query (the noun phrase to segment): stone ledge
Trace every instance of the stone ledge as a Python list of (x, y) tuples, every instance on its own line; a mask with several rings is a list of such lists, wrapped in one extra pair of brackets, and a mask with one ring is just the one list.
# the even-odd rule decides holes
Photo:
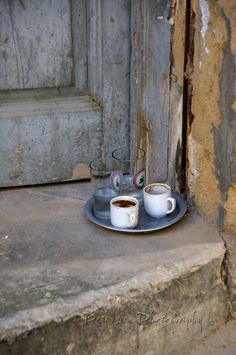
[[(86, 220), (83, 216), (83, 206), (90, 193), (90, 183), (78, 183), (3, 191), (0, 216), (4, 222), (1, 227), (1, 244), (2, 254), (0, 299), (2, 303), (0, 325), (0, 354), (35, 354), (40, 347), (42, 354), (145, 354), (160, 354), (175, 353), (184, 346), (201, 337), (226, 319), (228, 314), (228, 295), (227, 290), (221, 279), (221, 268), (225, 253), (224, 244), (215, 230), (205, 224), (198, 215), (192, 213), (173, 227), (147, 235), (132, 236), (108, 231), (97, 227)], [(193, 325), (194, 317), (198, 320)]]

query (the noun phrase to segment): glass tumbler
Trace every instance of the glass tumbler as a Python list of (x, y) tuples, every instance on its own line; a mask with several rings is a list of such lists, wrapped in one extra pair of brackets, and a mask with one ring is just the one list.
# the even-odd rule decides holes
[(93, 206), (93, 211), (95, 216), (100, 219), (110, 219), (110, 200), (114, 197), (119, 195), (122, 172), (118, 171), (114, 171), (112, 167), (112, 157), (105, 160), (101, 159), (96, 159), (89, 164), (90, 170), (91, 180), (93, 192), (93, 200), (94, 198)]
[(120, 194), (134, 197), (138, 199), (141, 206), (143, 203), (143, 188), (146, 182), (146, 172), (145, 168), (146, 160), (146, 153), (143, 149), (139, 148), (131, 156), (126, 147), (117, 149), (112, 152), (113, 164), (114, 169), (122, 172), (121, 177)]

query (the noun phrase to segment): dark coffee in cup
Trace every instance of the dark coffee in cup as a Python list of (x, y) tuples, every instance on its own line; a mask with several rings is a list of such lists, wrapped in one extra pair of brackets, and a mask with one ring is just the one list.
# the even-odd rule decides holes
[(139, 211), (139, 201), (135, 198), (130, 196), (126, 196), (122, 195), (123, 196), (115, 197), (113, 198), (110, 203), (110, 219), (112, 226), (116, 227), (117, 228), (134, 228), (136, 227), (138, 223)]
[(119, 201), (115, 201), (113, 204), (113, 205), (118, 207), (125, 208), (134, 207), (136, 205), (135, 202), (134, 202), (130, 200), (117, 200)]

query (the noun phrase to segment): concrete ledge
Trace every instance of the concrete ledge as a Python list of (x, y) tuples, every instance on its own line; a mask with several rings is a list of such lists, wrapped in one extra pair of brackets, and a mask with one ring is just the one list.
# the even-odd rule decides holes
[(228, 291), (221, 279), (221, 269), (225, 254), (224, 244), (215, 230), (205, 224), (198, 215), (192, 213), (173, 227), (147, 235), (132, 236), (108, 231), (91, 224), (83, 216), (83, 206), (90, 193), (90, 183), (79, 183), (1, 191), (2, 203), (0, 208), (1, 226), (1, 285), (0, 354), (37, 354), (56, 354), (176, 354), (197, 339), (205, 336), (207, 332), (226, 320), (228, 313)]

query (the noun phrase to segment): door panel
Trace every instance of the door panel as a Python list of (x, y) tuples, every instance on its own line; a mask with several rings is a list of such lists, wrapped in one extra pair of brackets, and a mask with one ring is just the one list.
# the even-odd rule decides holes
[(0, 132), (1, 137), (0, 172), (0, 176), (1, 186), (10, 186), (36, 184), (69, 180), (88, 177), (88, 172), (84, 163), (92, 159), (99, 158), (102, 135), (101, 136), (102, 122), (102, 112), (95, 103), (85, 96), (78, 98), (62, 98), (42, 100), (29, 100), (26, 106), (25, 102), (5, 103), (0, 106)]
[(110, 156), (114, 149), (124, 145), (132, 155), (137, 147), (143, 147), (147, 152), (147, 168), (150, 181), (166, 180), (168, 173), (168, 156), (170, 77), (171, 35), (170, 0), (1, 0), (0, 5), (0, 163), (0, 186), (12, 186), (64, 181), (89, 177), (87, 165), (94, 158)]
[(1, 0), (0, 7), (0, 39), (1, 43), (0, 52), (0, 90), (11, 89), (19, 89), (36, 88), (71, 85), (72, 81), (72, 50), (71, 27), (71, 5), (69, 0), (32, 0), (28, 1), (10, 0)]

